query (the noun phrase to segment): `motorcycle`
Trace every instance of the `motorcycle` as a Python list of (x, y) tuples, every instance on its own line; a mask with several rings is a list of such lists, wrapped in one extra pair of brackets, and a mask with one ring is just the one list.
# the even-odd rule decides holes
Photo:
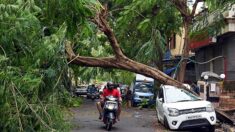
[(118, 99), (113, 97), (114, 96), (107, 96), (105, 100), (104, 106), (103, 111), (104, 109), (103, 119), (104, 125), (105, 123), (105, 128), (109, 131), (111, 131), (113, 124), (117, 123), (116, 122), (117, 113), (118, 109)]
[(99, 93), (97, 92), (93, 92), (95, 93), (91, 93), (90, 97), (92, 100), (93, 101), (97, 98), (99, 97)]

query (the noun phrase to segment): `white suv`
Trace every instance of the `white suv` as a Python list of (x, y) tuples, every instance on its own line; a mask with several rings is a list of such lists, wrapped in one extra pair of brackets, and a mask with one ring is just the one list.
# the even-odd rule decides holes
[(161, 85), (161, 86), (158, 92), (156, 100), (156, 108), (158, 120), (159, 121), (163, 124), (166, 128), (174, 130), (179, 129), (186, 129), (198, 127), (208, 127), (210, 132), (214, 132), (215, 128), (214, 126), (216, 122), (216, 118), (215, 111), (211, 103), (207, 101), (205, 101), (189, 92), (185, 90), (177, 88), (178, 87), (167, 85)]

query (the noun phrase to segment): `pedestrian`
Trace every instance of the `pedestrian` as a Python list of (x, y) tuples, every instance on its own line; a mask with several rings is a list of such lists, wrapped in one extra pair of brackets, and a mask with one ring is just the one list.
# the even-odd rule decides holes
[(194, 82), (193, 84), (193, 91), (199, 95), (200, 95), (200, 89)]
[(126, 98), (126, 107), (128, 108), (132, 107), (131, 106), (132, 92), (128, 86), (126, 89), (125, 100)]

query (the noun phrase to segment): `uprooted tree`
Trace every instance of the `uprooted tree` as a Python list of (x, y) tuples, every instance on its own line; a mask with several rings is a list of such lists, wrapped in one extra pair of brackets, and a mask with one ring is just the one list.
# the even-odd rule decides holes
[[(220, 2), (219, 1), (209, 0), (204, 1), (204, 0), (195, 0), (192, 6), (192, 10), (188, 5), (188, 1), (186, 0), (169, 0), (167, 2), (178, 10), (181, 21), (182, 19), (182, 24), (181, 26), (184, 30), (184, 44), (181, 63), (179, 69), (180, 67), (178, 74), (178, 81), (176, 81), (169, 77), (163, 73), (158, 69), (148, 66), (138, 62), (134, 61), (133, 58), (131, 59), (124, 54), (121, 48), (123, 45), (122, 43), (120, 46), (114, 33), (112, 29), (107, 21), (108, 14), (107, 9), (98, 12), (93, 22), (99, 27), (99, 28), (107, 37), (114, 53), (114, 57), (101, 58), (93, 57), (86, 57), (77, 55), (73, 52), (72, 47), (67, 46), (67, 50), (69, 55), (69, 58), (74, 60), (70, 62), (80, 65), (95, 67), (114, 68), (122, 69), (142, 74), (148, 76), (152, 77), (157, 80), (158, 80), (163, 83), (175, 85), (180, 85), (182, 84), (178, 82), (182, 82), (184, 81), (185, 71), (187, 60), (189, 56), (189, 52), (190, 36), (189, 36), (192, 26), (197, 6), (199, 2), (207, 2), (209, 6), (213, 5), (219, 8), (221, 8)], [(230, 1), (231, 0), (228, 0), (224, 3), (229, 3)], [(159, 1), (155, 1), (155, 2), (158, 6)], [(162, 7), (157, 6), (156, 7), (160, 8)], [(124, 8), (128, 10), (129, 8)], [(141, 12), (140, 13), (136, 13), (136, 14), (140, 14)], [(130, 10), (133, 9), (131, 7)]]
[(101, 11), (97, 12), (96, 16), (92, 21), (96, 24), (100, 31), (102, 31), (107, 37), (112, 48), (114, 55), (113, 57), (104, 57), (100, 58), (94, 57), (88, 57), (77, 55), (74, 52), (70, 41), (66, 41), (66, 50), (68, 55), (68, 59), (70, 63), (75, 64), (82, 66), (95, 67), (110, 68), (114, 68), (126, 70), (144, 75), (155, 79), (160, 81), (160, 82), (164, 84), (168, 84), (178, 86), (182, 86), (182, 83), (179, 82), (168, 76), (159, 70), (150, 66), (137, 62), (129, 58), (123, 53), (121, 48), (116, 37), (107, 20), (108, 15), (107, 8), (103, 8)]

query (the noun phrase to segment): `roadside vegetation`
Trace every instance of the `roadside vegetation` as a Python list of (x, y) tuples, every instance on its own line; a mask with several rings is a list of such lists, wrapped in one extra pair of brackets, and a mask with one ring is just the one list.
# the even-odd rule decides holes
[(3, 131), (69, 131), (70, 127), (69, 123), (65, 119), (63, 114), (66, 110), (65, 107), (79, 106), (80, 101), (71, 97), (68, 89), (70, 88), (70, 81), (67, 76), (67, 71), (68, 67), (63, 48), (63, 41), (66, 31), (66, 26), (64, 25), (54, 29), (54, 31), (50, 36), (45, 36), (42, 31), (43, 26), (39, 16), (41, 11), (40, 7), (36, 6), (33, 1), (29, 1), (25, 2), (21, 1), (1, 1), (0, 4), (0, 57), (0, 99), (0, 130)]

